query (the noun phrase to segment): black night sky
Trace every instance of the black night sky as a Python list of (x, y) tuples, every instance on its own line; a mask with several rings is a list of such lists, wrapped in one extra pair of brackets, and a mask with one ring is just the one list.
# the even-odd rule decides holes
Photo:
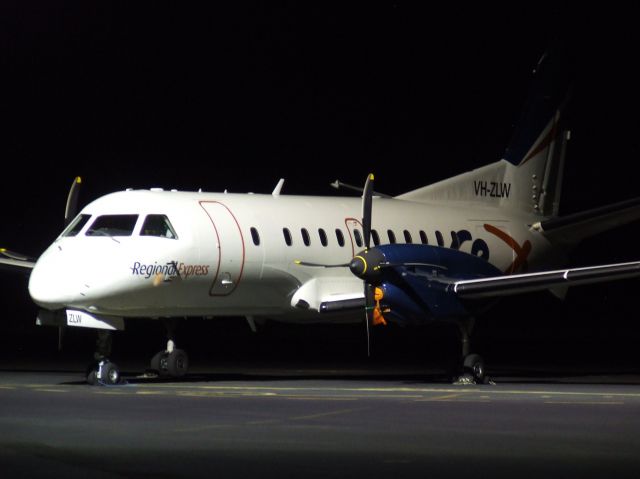
[[(75, 175), (82, 175), (81, 205), (109, 192), (130, 187), (270, 192), (280, 177), (286, 178), (284, 194), (336, 194), (328, 185), (336, 178), (359, 185), (370, 170), (376, 174), (377, 190), (394, 195), (500, 159), (518, 118), (537, 61), (550, 44), (560, 44), (571, 54), (567, 64), (576, 82), (569, 114), (572, 137), (568, 152), (561, 212), (570, 213), (638, 196), (637, 163), (640, 155), (638, 45), (640, 40), (631, 7), (587, 7), (556, 2), (438, 5), (432, 2), (329, 2), (225, 3), (141, 2), (84, 2), (14, 1), (0, 5), (1, 127), (0, 246), (36, 256), (60, 233), (67, 191)], [(638, 280), (572, 290), (565, 304), (538, 296), (510, 300), (488, 319), (478, 341), (486, 347), (528, 337), (537, 349), (579, 337), (570, 354), (584, 354), (603, 337), (608, 352), (626, 348), (637, 331), (636, 292)], [(573, 265), (638, 260), (638, 224), (623, 227), (583, 243), (572, 258)], [(32, 331), (36, 308), (30, 303), (22, 276), (3, 272), (0, 313), (9, 326), (5, 343)]]

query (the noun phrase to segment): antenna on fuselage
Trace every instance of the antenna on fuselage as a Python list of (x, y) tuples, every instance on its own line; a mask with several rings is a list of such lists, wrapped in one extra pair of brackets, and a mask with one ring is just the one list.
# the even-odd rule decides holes
[(273, 196), (276, 197), (280, 196), (281, 191), (284, 184), (285, 180), (284, 178), (280, 178), (277, 184), (272, 193)]
[[(344, 188), (345, 189), (349, 189), (357, 192), (362, 195), (364, 192), (364, 188), (348, 184), (340, 181), (337, 178), (334, 182), (330, 183), (330, 186), (336, 189)], [(370, 193), (374, 196), (386, 198), (391, 198), (393, 196), (373, 191)]]

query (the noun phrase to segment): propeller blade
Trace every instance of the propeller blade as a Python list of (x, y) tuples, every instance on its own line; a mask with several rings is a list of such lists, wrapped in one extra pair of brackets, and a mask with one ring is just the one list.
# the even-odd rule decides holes
[(367, 357), (370, 357), (371, 353), (370, 342), (370, 324), (372, 324), (373, 313), (373, 309), (375, 305), (374, 294), (373, 286), (365, 281), (364, 283), (365, 307), (366, 339), (367, 337)]
[(77, 212), (78, 198), (81, 181), (81, 177), (77, 176), (74, 180), (69, 191), (66, 204), (65, 211), (64, 222), (65, 228), (72, 219), (76, 216)]
[(15, 252), (8, 250), (5, 248), (0, 248), (0, 256), (4, 256), (4, 257), (18, 261), (31, 261), (35, 262), (37, 258), (34, 258)]
[(65, 326), (58, 326), (58, 351), (61, 352), (63, 348), (63, 341), (65, 330)]
[(349, 267), (350, 263), (336, 264), (325, 264), (308, 262), (299, 260), (295, 260), (294, 262), (296, 265), (314, 267), (334, 268), (343, 267)]
[(366, 180), (363, 193), (362, 210), (362, 220), (364, 241), (366, 250), (370, 248), (371, 230), (372, 206), (373, 186), (374, 176), (373, 174), (369, 174)]

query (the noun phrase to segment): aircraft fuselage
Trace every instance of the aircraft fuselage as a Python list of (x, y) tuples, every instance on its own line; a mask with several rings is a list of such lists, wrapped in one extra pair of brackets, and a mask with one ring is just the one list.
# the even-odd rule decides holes
[[(107, 195), (86, 206), (79, 214), (89, 216), (82, 227), (71, 236), (65, 231), (40, 257), (31, 275), (29, 289), (34, 302), (46, 309), (74, 308), (92, 313), (125, 317), (248, 316), (265, 316), (294, 321), (314, 319), (315, 313), (301, 310), (292, 303), (292, 296), (301, 286), (315, 278), (340, 283), (340, 291), (362, 292), (362, 282), (345, 267), (326, 268), (297, 265), (295, 260), (327, 264), (347, 263), (362, 249), (361, 198), (342, 197), (282, 196), (254, 194), (194, 193), (170, 191), (125, 191)], [(527, 267), (530, 271), (552, 265), (560, 259), (550, 256), (550, 247), (543, 238), (530, 232), (525, 218), (504, 213), (501, 209), (467, 203), (428, 204), (396, 199), (374, 198), (373, 225), (380, 243), (424, 243), (457, 249), (483, 258), (503, 272), (517, 272)], [(124, 233), (89, 233), (98, 216), (131, 216), (131, 230)], [(175, 232), (175, 238), (142, 233), (148, 215), (167, 217)]]

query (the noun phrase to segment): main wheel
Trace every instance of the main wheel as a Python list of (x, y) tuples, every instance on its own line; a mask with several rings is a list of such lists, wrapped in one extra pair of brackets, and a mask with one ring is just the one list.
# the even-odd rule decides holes
[(160, 351), (151, 359), (150, 366), (151, 370), (157, 371), (159, 376), (163, 376), (166, 375), (167, 371), (166, 358), (169, 354), (164, 351)]
[(471, 374), (475, 382), (480, 384), (484, 383), (485, 377), (485, 367), (484, 362), (481, 356), (477, 354), (471, 354), (466, 356), (464, 360), (463, 369), (466, 374)]
[(185, 351), (179, 349), (175, 349), (174, 351), (167, 356), (167, 370), (168, 374), (172, 377), (181, 377), (186, 374), (188, 369), (189, 363), (188, 357)]

